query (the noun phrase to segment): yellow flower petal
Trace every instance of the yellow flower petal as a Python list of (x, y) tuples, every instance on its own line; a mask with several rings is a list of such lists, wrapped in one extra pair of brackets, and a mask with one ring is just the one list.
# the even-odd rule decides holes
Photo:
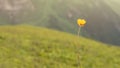
[(87, 22), (83, 19), (78, 19), (77, 22), (79, 26), (84, 26), (86, 23)]

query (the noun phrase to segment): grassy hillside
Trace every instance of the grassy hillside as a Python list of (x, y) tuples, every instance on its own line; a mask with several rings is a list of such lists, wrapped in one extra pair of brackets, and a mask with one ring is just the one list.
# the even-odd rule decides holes
[(78, 53), (76, 51), (80, 50), (79, 51), (79, 55), (81, 56), (81, 60), (80, 60), (82, 67), (83, 68), (120, 68), (120, 48), (106, 45), (99, 42), (96, 42), (92, 40), (81, 37), (79, 38), (73, 35), (72, 35), (65, 33), (52, 30), (49, 30), (44, 28), (40, 28), (29, 26), (1, 26), (0, 29), (0, 68), (77, 68), (77, 57)]

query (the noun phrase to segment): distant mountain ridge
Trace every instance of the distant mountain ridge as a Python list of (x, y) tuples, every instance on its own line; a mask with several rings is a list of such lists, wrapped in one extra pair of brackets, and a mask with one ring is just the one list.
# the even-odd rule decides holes
[[(56, 29), (62, 31), (69, 32), (75, 34), (76, 34), (78, 25), (77, 27), (76, 20), (79, 18), (83, 18), (87, 20), (87, 23), (85, 27), (83, 28), (81, 33), (83, 36), (90, 37), (97, 40), (107, 43), (113, 44), (120, 45), (120, 37), (119, 39), (120, 31), (119, 23), (120, 21), (120, 15), (112, 8), (113, 4), (108, 1), (100, 0), (72, 0), (74, 1), (66, 0), (54, 0), (50, 1), (46, 0), (25, 0), (27, 5), (27, 2), (29, 2), (29, 7), (34, 7), (34, 9), (30, 11), (31, 10), (24, 10), (26, 11), (21, 10), (20, 13), (13, 15), (12, 19), (7, 18), (9, 17), (8, 14), (4, 13), (4, 15), (2, 12), (0, 20), (2, 25), (5, 24), (27, 24), (40, 26), (44, 26), (44, 27)], [(12, 0), (13, 2), (15, 1), (13, 0)], [(22, 3), (22, 0), (21, 1)]]
[(9, 18), (6, 20), (9, 20), (8, 24), (10, 21), (10, 24), (15, 24), (19, 22), (20, 20), (21, 15), (24, 16), (30, 11), (33, 11), (34, 9), (34, 7), (31, 1), (29, 0), (0, 0), (0, 13), (4, 15), (2, 16), (7, 16), (4, 18)]

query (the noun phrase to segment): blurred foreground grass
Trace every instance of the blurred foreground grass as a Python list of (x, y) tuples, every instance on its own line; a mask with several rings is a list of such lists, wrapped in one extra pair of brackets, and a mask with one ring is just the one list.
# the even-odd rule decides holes
[(108, 45), (88, 39), (81, 37), (79, 38), (76, 36), (61, 32), (56, 31), (54, 30), (50, 30), (43, 28), (34, 27), (30, 26), (1, 26), (0, 29), (0, 68), (76, 68), (77, 62), (78, 61), (77, 58), (76, 48), (79, 49), (80, 53), (79, 55), (82, 56), (81, 61), (80, 59), (83, 68), (120, 68), (120, 48), (118, 47)]

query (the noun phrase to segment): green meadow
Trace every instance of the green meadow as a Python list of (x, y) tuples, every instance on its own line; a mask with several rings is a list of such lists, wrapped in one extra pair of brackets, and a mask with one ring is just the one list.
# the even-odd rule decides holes
[[(74, 35), (54, 30), (48, 29), (42, 27), (24, 26), (0, 26), (0, 68), (77, 68), (78, 62), (79, 60), (80, 61), (81, 67), (84, 68), (120, 68), (120, 49), (119, 47), (110, 45), (104, 44), (100, 42), (94, 41), (91, 39), (86, 38), (82, 37), (78, 37)], [(79, 55), (80, 56), (80, 60), (76, 57)]]

